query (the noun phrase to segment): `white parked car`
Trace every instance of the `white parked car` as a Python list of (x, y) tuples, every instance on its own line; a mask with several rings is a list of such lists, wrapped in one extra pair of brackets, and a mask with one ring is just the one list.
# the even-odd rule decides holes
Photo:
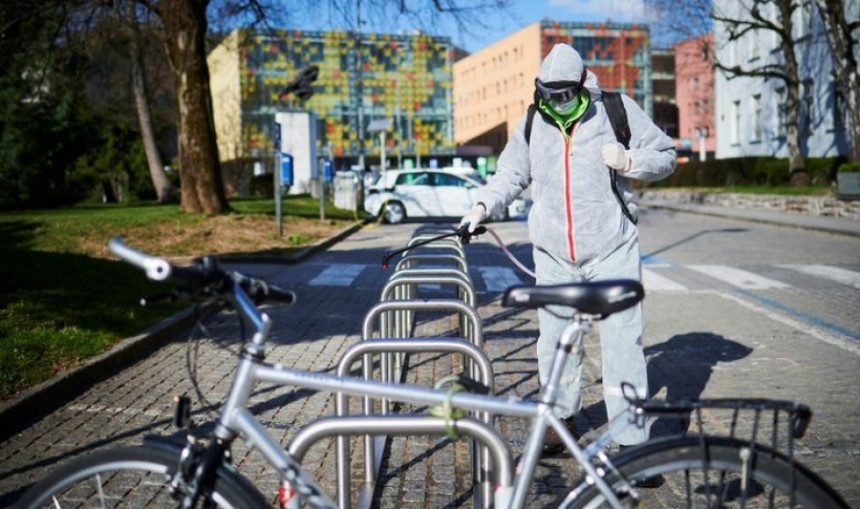
[[(477, 189), (485, 183), (482, 177), (476, 172), (455, 171), (435, 169), (410, 169), (408, 170), (389, 170), (367, 189), (367, 194), (364, 201), (365, 210), (373, 216), (382, 215), (383, 220), (389, 223), (399, 223), (408, 218), (459, 218), (468, 213), (475, 202)], [(503, 216), (489, 218), (495, 221), (524, 216), (529, 212), (530, 200), (519, 198), (507, 208)]]

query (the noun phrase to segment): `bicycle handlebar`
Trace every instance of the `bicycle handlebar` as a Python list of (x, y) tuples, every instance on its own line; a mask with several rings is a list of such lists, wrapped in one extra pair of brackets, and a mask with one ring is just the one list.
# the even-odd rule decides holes
[(143, 270), (146, 274), (148, 278), (154, 281), (167, 281), (171, 276), (171, 264), (164, 259), (155, 257), (126, 245), (120, 237), (114, 237), (109, 240), (108, 245), (109, 251), (122, 260)]
[(232, 291), (231, 281), (237, 284), (256, 302), (271, 300), (287, 304), (295, 302), (296, 296), (293, 292), (268, 283), (262, 279), (242, 274), (238, 272), (221, 269), (213, 257), (196, 258), (191, 265), (185, 266), (174, 265), (162, 258), (154, 256), (126, 245), (120, 237), (112, 237), (108, 243), (109, 251), (122, 260), (143, 270), (149, 279), (154, 281), (177, 284), (190, 294), (226, 294)]

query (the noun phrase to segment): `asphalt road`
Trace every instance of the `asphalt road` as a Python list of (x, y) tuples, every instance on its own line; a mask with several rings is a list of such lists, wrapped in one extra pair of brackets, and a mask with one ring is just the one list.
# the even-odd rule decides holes
[[(860, 406), (858, 358), (860, 352), (860, 244), (859, 238), (659, 210), (643, 213), (640, 224), (645, 285), (646, 345), (652, 393), (658, 397), (767, 397), (807, 402), (815, 413), (810, 431), (799, 445), (797, 458), (828, 480), (854, 506), (860, 506)], [(140, 362), (112, 374), (0, 445), (0, 507), (9, 504), (21, 488), (59, 463), (99, 447), (139, 443), (143, 434), (169, 434), (170, 396), (177, 392), (188, 392), (185, 333)], [(362, 316), (378, 301), (380, 289), (390, 274), (378, 265), (384, 251), (405, 245), (419, 224), (366, 228), (299, 265), (246, 265), (241, 268), (295, 289), (301, 302), (289, 308), (268, 308), (276, 324), (268, 360), (301, 369), (330, 370), (347, 347), (360, 339)], [(498, 305), (499, 292), (512, 283), (529, 281), (486, 236), (466, 248), (489, 354), (495, 371), (497, 392), (528, 397), (538, 389), (533, 348), (537, 316), (531, 312), (514, 313)], [(469, 505), (464, 446), (418, 437), (393, 442), (376, 502), (382, 507), (429, 507)], [(332, 397), (303, 390), (260, 387), (251, 401), (269, 431), (286, 444), (294, 427), (333, 411)], [(214, 402), (228, 389), (238, 327), (232, 315), (222, 313), (207, 320), (198, 356), (200, 385)], [(603, 426), (599, 347), (594, 339), (588, 341), (584, 375), (585, 410), (577, 423), (583, 430)], [(539, 506), (579, 475), (569, 459), (542, 461), (530, 506)], [(238, 446), (236, 461), (264, 493), (274, 494), (276, 481), (259, 456)], [(332, 444), (320, 443), (306, 456), (304, 465), (325, 487), (333, 484)], [(509, 222), (491, 225), (516, 255), (531, 266), (530, 249), (524, 224)], [(452, 371), (451, 361), (417, 359), (414, 382)], [(525, 424), (503, 419), (499, 424), (515, 450), (522, 445)], [(428, 321), (426, 327), (444, 330), (446, 325)]]

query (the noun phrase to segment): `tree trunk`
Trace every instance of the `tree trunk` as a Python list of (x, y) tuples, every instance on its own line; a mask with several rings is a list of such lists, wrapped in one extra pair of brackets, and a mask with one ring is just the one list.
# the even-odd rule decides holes
[(173, 187), (164, 170), (163, 163), (157, 148), (151, 120), (149, 101), (143, 70), (143, 65), (138, 32), (134, 13), (135, 3), (129, 2), (129, 34), (130, 56), (132, 67), (132, 86), (143, 143), (151, 178), (159, 203), (167, 203), (172, 201), (174, 193)]
[(156, 11), (164, 24), (167, 54), (172, 70), (177, 96), (179, 119), (179, 149), (181, 193), (181, 210), (188, 212), (204, 212), (208, 214), (221, 214), (230, 210), (225, 194), (216, 142), (208, 72), (204, 41), (207, 28), (206, 11), (208, 0), (161, 0)]
[(786, 143), (789, 156), (789, 174), (792, 175), (805, 169), (805, 161), (801, 149), (801, 131), (799, 127), (799, 89), (800, 85), (799, 70), (793, 39), (792, 12), (791, 0), (780, 0), (779, 6), (783, 32), (780, 43), (785, 62), (786, 86)]
[(841, 113), (846, 124), (846, 130), (851, 148), (850, 156), (852, 161), (860, 162), (860, 100), (860, 74), (854, 50), (854, 41), (847, 21), (843, 0), (816, 0), (817, 7), (825, 26), (825, 30), (832, 55), (833, 69), (833, 74), (836, 85), (845, 102), (845, 109)]

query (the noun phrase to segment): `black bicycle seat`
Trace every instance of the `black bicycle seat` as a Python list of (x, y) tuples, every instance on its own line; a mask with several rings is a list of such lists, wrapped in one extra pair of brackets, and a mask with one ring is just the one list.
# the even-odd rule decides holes
[(644, 298), (644, 289), (639, 281), (623, 279), (613, 280), (545, 286), (515, 286), (508, 289), (502, 300), (503, 305), (509, 307), (532, 308), (539, 308), (551, 305), (563, 306), (573, 308), (582, 313), (606, 317), (614, 313), (632, 307)]

